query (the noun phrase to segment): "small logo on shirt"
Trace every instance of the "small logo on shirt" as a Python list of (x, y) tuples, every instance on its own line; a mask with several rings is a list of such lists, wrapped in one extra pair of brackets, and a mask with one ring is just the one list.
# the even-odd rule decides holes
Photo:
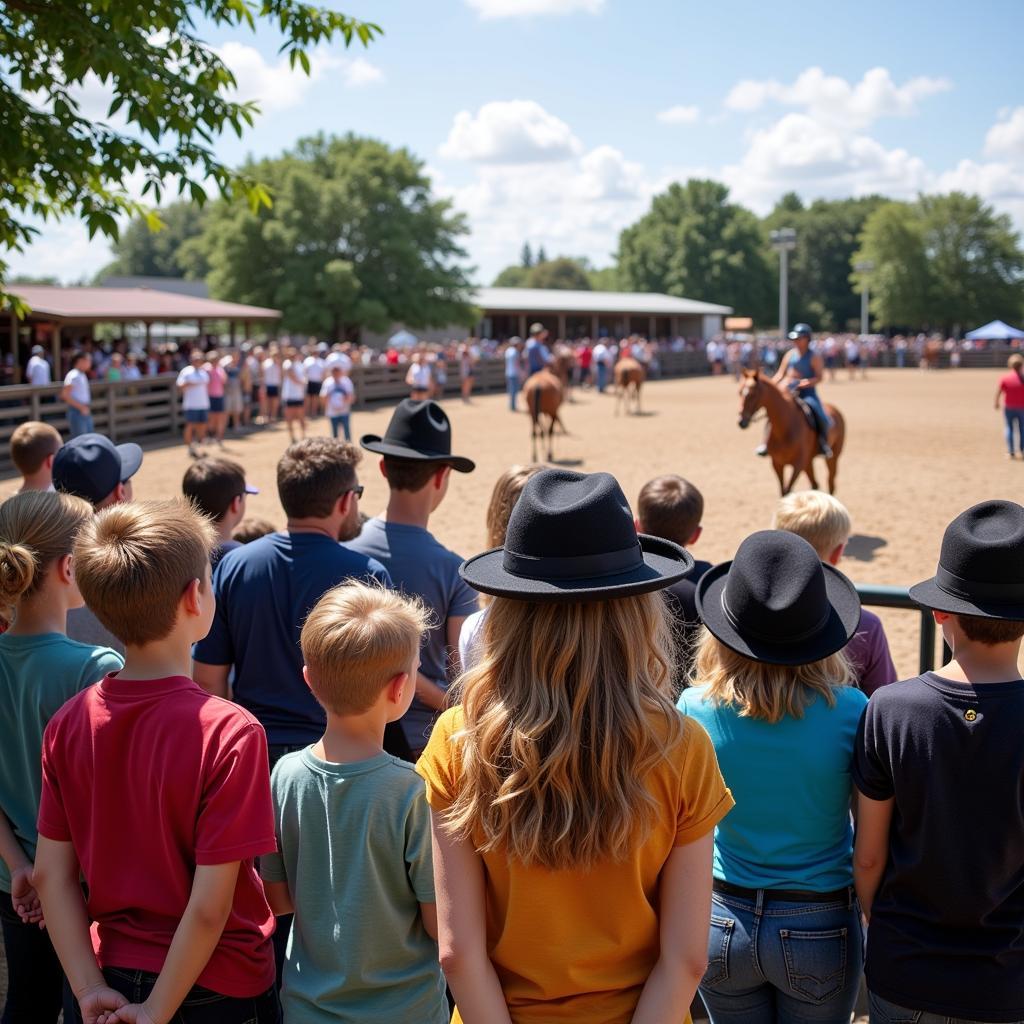
[(964, 714), (965, 720), (969, 722), (975, 722), (978, 718), (978, 712), (974, 709), (967, 709)]

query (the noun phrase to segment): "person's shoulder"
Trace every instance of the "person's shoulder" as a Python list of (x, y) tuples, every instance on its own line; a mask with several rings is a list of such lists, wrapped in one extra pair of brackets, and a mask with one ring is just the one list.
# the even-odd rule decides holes
[(878, 615), (866, 607), (862, 607), (859, 628), (858, 632), (865, 632), (873, 634), (884, 631), (882, 620)]
[(839, 686), (833, 691), (836, 699), (836, 708), (859, 716), (868, 702), (868, 696), (855, 685)]
[(185, 702), (175, 702), (176, 706), (184, 713), (191, 715), (194, 708), (205, 730), (214, 731), (223, 739), (265, 736), (263, 727), (254, 715), (231, 700), (211, 694), (196, 685), (187, 691), (191, 706), (188, 712), (185, 712)]
[(907, 708), (919, 709), (924, 705), (933, 705), (940, 695), (929, 685), (924, 676), (918, 675), (878, 688), (869, 698), (869, 706), (873, 714), (893, 715), (902, 715)]
[(305, 757), (305, 749), (287, 753), (278, 759), (271, 773), (271, 784), (275, 795), (281, 795), (286, 790), (293, 788), (295, 784), (305, 782), (313, 777)]

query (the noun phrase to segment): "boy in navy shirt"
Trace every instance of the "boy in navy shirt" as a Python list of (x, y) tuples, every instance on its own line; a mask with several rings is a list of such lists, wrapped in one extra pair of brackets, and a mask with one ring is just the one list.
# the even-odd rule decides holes
[(1024, 1021), (1024, 784), (1024, 682), (1017, 669), (1024, 627), (1024, 507), (1008, 501), (988, 501), (966, 510), (947, 527), (935, 577), (910, 589), (912, 598), (932, 611), (954, 656), (943, 669), (875, 691), (861, 723), (852, 771), (860, 797), (854, 863), (856, 887), (869, 928), (866, 969), (872, 1024), (939, 1024), (953, 1018), (962, 1023)]

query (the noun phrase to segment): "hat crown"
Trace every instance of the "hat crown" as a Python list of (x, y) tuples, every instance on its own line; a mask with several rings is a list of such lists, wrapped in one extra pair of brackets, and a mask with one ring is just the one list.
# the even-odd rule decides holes
[(797, 535), (782, 531), (759, 531), (746, 538), (741, 544), (731, 565), (722, 595), (723, 608), (730, 620), (754, 636), (773, 642), (797, 641), (814, 633), (828, 617), (830, 609), (822, 563), (812, 547)]
[(636, 552), (636, 564), (643, 560), (630, 507), (616, 479), (608, 473), (584, 474), (567, 470), (548, 469), (535, 474), (526, 484), (512, 512), (506, 534), (505, 551), (536, 558), (559, 558), (602, 555), (633, 548)]
[(76, 495), (94, 503), (107, 496), (120, 482), (122, 467), (122, 460), (117, 448), (109, 438), (97, 433), (86, 433), (73, 438), (59, 449), (54, 459), (52, 474), (55, 490)]
[(420, 401), (405, 399), (398, 405), (389, 423), (384, 440), (415, 450), (435, 452), (442, 455), (450, 455), (452, 442), (450, 422), (442, 407), (432, 400)]
[(971, 507), (956, 517), (946, 529), (940, 551), (939, 568), (961, 580), (973, 583), (1002, 585), (1024, 582), (1024, 507), (1014, 502), (1002, 500), (990, 500)]

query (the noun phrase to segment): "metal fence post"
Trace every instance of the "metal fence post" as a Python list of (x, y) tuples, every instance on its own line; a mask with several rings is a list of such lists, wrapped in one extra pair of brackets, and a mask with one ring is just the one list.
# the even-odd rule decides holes
[(935, 623), (930, 610), (924, 608), (921, 612), (921, 621), (919, 655), (920, 672), (931, 671), (935, 666)]

